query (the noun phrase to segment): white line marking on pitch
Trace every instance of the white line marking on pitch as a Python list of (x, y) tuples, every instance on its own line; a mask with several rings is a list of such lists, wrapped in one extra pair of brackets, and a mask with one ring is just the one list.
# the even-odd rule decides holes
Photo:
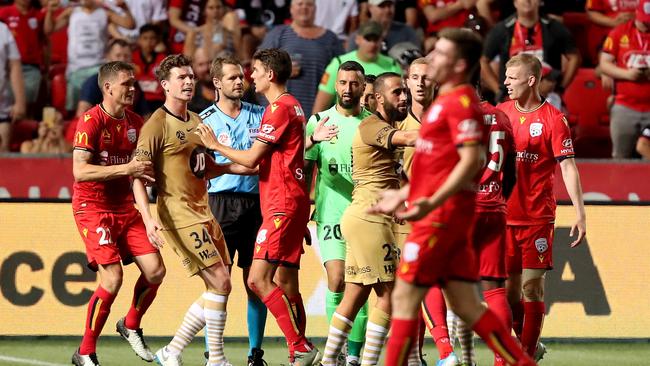
[(5, 361), (17, 363), (22, 364), (38, 366), (65, 366), (67, 365), (60, 364), (41, 361), (32, 359), (22, 358), (13, 357), (0, 355), (0, 361)]

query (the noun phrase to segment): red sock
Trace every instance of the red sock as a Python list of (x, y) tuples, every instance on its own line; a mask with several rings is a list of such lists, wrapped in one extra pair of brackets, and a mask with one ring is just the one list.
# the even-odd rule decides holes
[(417, 336), (418, 319), (404, 320), (406, 319), (397, 319), (393, 318), (391, 321), (391, 333), (386, 346), (385, 366), (406, 366), (410, 350)]
[(300, 333), (300, 328), (292, 315), (291, 302), (279, 286), (277, 287), (262, 300), (269, 310), (274, 316), (279, 327), (285, 336), (289, 349), (301, 352), (306, 352), (310, 350), (308, 343), (304, 335)]
[(523, 329), (521, 339), (522, 344), (524, 348), (529, 355), (534, 355), (541, 332), (545, 313), (545, 306), (544, 302), (524, 302), (524, 316)]
[(301, 334), (304, 335), (306, 334), (306, 314), (303, 301), (300, 293), (296, 295), (289, 296), (289, 300), (292, 306), (293, 315), (295, 316), (295, 320), (298, 325)]
[(430, 321), (428, 325), (429, 330), (436, 344), (436, 346), (439, 352), (439, 358), (443, 359), (453, 352), (453, 349), (450, 342), (446, 319), (446, 314), (447, 312), (445, 300), (441, 289), (437, 286), (430, 289), (424, 300), (424, 309), (427, 314), (423, 314), (428, 317)]
[(505, 327), (493, 312), (488, 308), (477, 322), (474, 324), (473, 329), (486, 343), (491, 349), (505, 360), (509, 365), (534, 366), (535, 364), (524, 352), (519, 345), (506, 329)]
[(125, 318), (125, 326), (129, 329), (135, 330), (140, 328), (141, 319), (155, 298), (160, 284), (151, 284), (146, 281), (144, 275), (140, 275), (135, 285), (133, 297), (131, 306)]
[(523, 300), (521, 300), (515, 304), (511, 304), (512, 316), (513, 321), (512, 322), (512, 328), (519, 339), (521, 339), (523, 327), (524, 309)]
[(86, 355), (96, 352), (96, 346), (97, 340), (102, 330), (110, 312), (110, 309), (116, 295), (110, 293), (100, 286), (99, 286), (90, 299), (87, 310), (87, 316), (84, 334), (79, 349), (79, 354)]
[(507, 329), (512, 329), (512, 313), (509, 305), (507, 301), (506, 292), (505, 288), (497, 288), (495, 289), (483, 291), (483, 296), (489, 307), (502, 322), (503, 322)]

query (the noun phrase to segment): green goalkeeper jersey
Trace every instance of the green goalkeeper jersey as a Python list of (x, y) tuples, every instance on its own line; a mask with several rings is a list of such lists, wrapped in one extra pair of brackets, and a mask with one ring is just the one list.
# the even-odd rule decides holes
[(337, 112), (336, 105), (312, 116), (307, 123), (307, 137), (312, 134), (318, 122), (328, 117), (330, 118), (324, 125), (338, 125), (338, 135), (329, 141), (324, 141), (314, 145), (305, 154), (305, 159), (317, 162), (318, 170), (315, 191), (315, 208), (314, 221), (324, 223), (338, 223), (343, 213), (351, 202), (353, 186), (351, 172), (352, 174), (352, 141), (360, 123), (363, 119), (371, 114), (368, 110), (362, 109), (359, 115), (347, 117)]

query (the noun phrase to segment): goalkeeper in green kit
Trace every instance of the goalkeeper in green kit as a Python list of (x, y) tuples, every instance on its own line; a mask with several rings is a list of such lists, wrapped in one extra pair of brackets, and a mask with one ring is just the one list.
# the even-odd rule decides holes
[[(360, 102), (365, 86), (364, 68), (356, 61), (346, 61), (339, 66), (335, 83), (337, 98), (337, 102), (333, 107), (312, 116), (308, 121), (305, 159), (308, 185), (312, 182), (311, 176), (314, 164), (318, 166), (318, 172), (315, 190), (315, 211), (312, 219), (317, 222), (317, 232), (321, 258), (327, 272), (328, 286), (326, 297), (326, 311), (329, 324), (334, 313), (342, 298), (345, 285), (344, 278), (346, 247), (340, 228), (340, 219), (352, 199), (352, 140), (361, 121), (372, 113), (360, 107)], [(348, 339), (347, 358), (344, 363), (342, 359), (336, 364), (359, 365), (359, 359), (365, 336), (367, 317), (367, 303), (358, 313)]]

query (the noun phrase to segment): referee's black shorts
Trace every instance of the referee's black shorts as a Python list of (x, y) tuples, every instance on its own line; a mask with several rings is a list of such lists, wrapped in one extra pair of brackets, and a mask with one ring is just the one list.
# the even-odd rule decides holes
[(209, 194), (209, 204), (212, 212), (222, 229), (232, 263), (234, 263), (235, 252), (237, 252), (237, 266), (241, 268), (246, 268), (251, 266), (253, 257), (253, 253), (257, 234), (262, 222), (259, 195), (257, 194), (226, 192)]

